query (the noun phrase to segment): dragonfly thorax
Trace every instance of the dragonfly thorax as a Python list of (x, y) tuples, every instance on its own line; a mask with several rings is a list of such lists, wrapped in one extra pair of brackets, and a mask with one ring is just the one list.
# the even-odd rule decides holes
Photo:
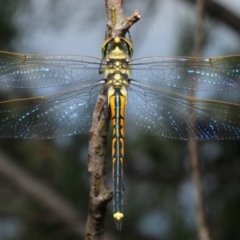
[(119, 88), (122, 86), (127, 86), (129, 83), (130, 68), (129, 63), (129, 59), (131, 58), (133, 51), (132, 45), (130, 41), (129, 40), (122, 37), (114, 37), (116, 38), (111, 38), (106, 40), (103, 45), (102, 50), (103, 57), (105, 61), (105, 66), (103, 71), (105, 80), (106, 80), (108, 86), (118, 87)]
[(129, 82), (129, 78), (130, 70), (129, 62), (127, 54), (117, 46), (116, 47), (116, 48), (107, 56), (106, 63), (104, 70), (104, 74), (105, 78), (107, 81), (107, 85), (116, 87), (127, 86)]
[(105, 78), (107, 81), (107, 85), (117, 86), (128, 85), (128, 81), (130, 72), (129, 63), (128, 65), (128, 61), (125, 57), (125, 59), (108, 59), (107, 61), (107, 65), (105, 66), (104, 73)]

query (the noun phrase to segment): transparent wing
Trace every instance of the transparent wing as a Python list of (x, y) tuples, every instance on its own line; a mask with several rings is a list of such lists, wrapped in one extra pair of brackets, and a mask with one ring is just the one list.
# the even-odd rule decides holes
[(78, 83), (84, 83), (89, 81), (102, 79), (99, 73), (99, 67), (102, 60), (97, 58), (85, 56), (73, 55), (30, 55), (13, 53), (5, 52), (0, 52), (0, 86), (23, 88), (30, 88), (53, 87), (66, 85)]
[[(193, 98), (162, 89), (154, 85), (132, 82), (131, 86), (129, 86), (128, 95), (126, 115), (126, 121), (130, 122), (134, 129), (146, 134), (162, 136), (173, 139), (187, 140), (189, 137), (189, 133), (195, 133), (193, 139), (198, 140), (223, 139), (240, 139), (240, 105), (217, 101)], [(191, 122), (195, 117), (195, 125)]]
[(210, 58), (184, 57), (155, 57), (143, 58), (130, 61), (132, 71), (131, 72), (131, 78), (138, 80), (141, 82), (155, 84), (159, 86), (164, 86), (190, 90), (218, 91), (238, 88), (240, 81), (240, 55), (233, 55), (224, 57)]
[(96, 103), (96, 99), (101, 87), (99, 83), (95, 83), (87, 86), (80, 85), (74, 88), (71, 88), (51, 95), (26, 99), (21, 99), (2, 102), (0, 104), (0, 138), (20, 138), (35, 139), (54, 138), (68, 136), (87, 132), (90, 128), (94, 107)]

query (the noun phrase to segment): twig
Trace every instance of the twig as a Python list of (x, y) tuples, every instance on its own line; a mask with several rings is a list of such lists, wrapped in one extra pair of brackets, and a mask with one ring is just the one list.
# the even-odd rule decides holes
[[(124, 37), (127, 31), (129, 31), (130, 27), (139, 20), (140, 20), (141, 16), (140, 12), (137, 10), (129, 17), (125, 17), (123, 13), (123, 0), (105, 0), (106, 7), (108, 20), (107, 23), (107, 38), (111, 37), (120, 36)], [(114, 16), (115, 19), (113, 19), (113, 14)]]
[[(103, 239), (104, 233), (104, 220), (106, 209), (106, 204), (112, 199), (112, 191), (109, 190), (106, 185), (105, 174), (105, 166), (106, 146), (107, 142), (106, 140), (109, 122), (109, 109), (107, 101), (107, 96), (106, 89), (103, 89), (102, 93), (99, 95), (93, 115), (93, 120), (92, 127), (90, 131), (89, 151), (88, 168), (91, 180), (90, 191), (89, 211), (87, 223), (86, 238), (88, 240), (93, 240)], [(131, 17), (127, 18), (123, 15), (123, 0), (105, 0), (108, 21), (107, 22), (107, 31), (106, 38), (119, 36), (124, 37), (126, 33), (133, 24), (139, 20), (141, 16), (137, 10)]]
[[(192, 171), (192, 175), (196, 191), (196, 211), (198, 231), (199, 239), (202, 240), (210, 240), (210, 235), (209, 230), (206, 219), (204, 199), (203, 189), (201, 175), (199, 156), (198, 149), (198, 145), (196, 141), (192, 141), (190, 140), (188, 143), (190, 158), (190, 162)], [(194, 55), (199, 55), (200, 49), (201, 49), (202, 35), (203, 12), (204, 6), (204, 0), (197, 0), (197, 11), (198, 9), (197, 18), (197, 24), (195, 36), (194, 51), (193, 50)], [(196, 119), (192, 116), (191, 121), (192, 125), (196, 125)], [(194, 138), (195, 132), (191, 132), (189, 135), (190, 139), (195, 139)], [(192, 90), (192, 95), (194, 95), (194, 93)]]
[(87, 222), (86, 239), (103, 239), (104, 231), (104, 218), (106, 210), (106, 204), (111, 200), (112, 196), (112, 192), (108, 189), (106, 184), (105, 163), (107, 136), (108, 127), (109, 123), (108, 116), (109, 113), (108, 108), (106, 92), (104, 90), (99, 96), (94, 110), (93, 117), (92, 127), (90, 131), (89, 149), (88, 166), (88, 170), (90, 174), (90, 191), (89, 212)]

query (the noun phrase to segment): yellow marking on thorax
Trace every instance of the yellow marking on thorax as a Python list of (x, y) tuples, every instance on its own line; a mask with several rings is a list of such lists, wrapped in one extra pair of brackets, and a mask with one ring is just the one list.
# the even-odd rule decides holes
[[(117, 48), (108, 55), (108, 59), (109, 63), (106, 64), (104, 70), (104, 75), (107, 80), (107, 84), (111, 86), (111, 85), (116, 87), (117, 86), (127, 86), (128, 84), (128, 77), (130, 74), (130, 67), (127, 61), (126, 62), (123, 60), (127, 60), (127, 55), (121, 50), (117, 47), (115, 47)], [(127, 74), (127, 78), (122, 76), (126, 76)], [(108, 76), (110, 75), (111, 77)]]
[(128, 57), (124, 51), (119, 48), (119, 46), (116, 46), (115, 49), (110, 52), (108, 56), (109, 59), (126, 59)]

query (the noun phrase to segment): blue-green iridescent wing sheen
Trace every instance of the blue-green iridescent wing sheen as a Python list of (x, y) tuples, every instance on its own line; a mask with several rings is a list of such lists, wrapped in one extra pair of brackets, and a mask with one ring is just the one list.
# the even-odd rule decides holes
[[(168, 138), (185, 140), (192, 136), (193, 139), (198, 140), (225, 139), (240, 139), (240, 105), (219, 101), (203, 99), (198, 99), (171, 91), (175, 89), (183, 89), (188, 95), (190, 90), (218, 91), (234, 89), (239, 87), (240, 79), (240, 55), (231, 56), (212, 58), (180, 57), (153, 57), (138, 59), (130, 61), (131, 67), (131, 82), (128, 92), (128, 102), (126, 114), (126, 118), (137, 131), (148, 134), (166, 137)], [(191, 121), (195, 118), (195, 124)]]
[(141, 82), (153, 84), (160, 86), (163, 86), (177, 88), (188, 90), (219, 91), (238, 88), (240, 84), (240, 55), (230, 55), (230, 56), (211, 58), (185, 57), (149, 57), (132, 60), (130, 61), (131, 69), (131, 78), (135, 79)]
[(18, 88), (33, 88), (54, 87), (63, 86), (65, 90), (50, 95), (26, 99), (22, 99), (0, 102), (0, 137), (9, 138), (20, 138), (35, 139), (54, 138), (68, 136), (88, 132), (91, 125), (93, 110), (96, 103), (96, 99), (101, 87), (101, 83), (102, 75), (99, 74), (100, 59), (84, 56), (58, 55), (28, 55), (4, 52), (0, 52), (0, 86)]
[[(145, 58), (131, 61), (132, 68), (131, 77), (131, 82), (128, 93), (127, 112), (126, 120), (131, 122), (136, 129), (144, 133), (162, 136), (177, 139), (187, 139), (189, 134), (193, 129), (196, 133), (195, 139), (199, 140), (214, 139), (239, 139), (239, 105), (202, 99), (195, 99), (163, 89), (159, 86), (164, 86), (189, 90), (200, 90), (217, 91), (237, 88), (239, 84), (239, 55), (223, 57), (207, 59), (203, 58), (175, 57), (170, 58), (160, 57)], [(67, 86), (78, 83), (76, 87), (48, 96), (30, 99), (8, 101), (0, 103), (0, 125), (0, 137), (33, 138), (52, 138), (84, 133), (89, 130), (96, 97), (100, 89), (101, 76), (98, 71), (102, 59), (80, 56), (66, 56), (29, 55), (6, 53), (0, 52), (0, 85), (9, 87), (30, 88), (42, 87)], [(191, 116), (196, 118), (196, 126), (191, 123)]]
[(101, 59), (86, 56), (74, 55), (31, 55), (14, 53), (4, 52), (0, 52), (0, 86), (12, 87), (21, 88), (39, 88), (63, 86), (79, 83), (86, 83), (89, 81), (98, 80), (100, 79), (99, 70)]
[[(130, 122), (132, 127), (138, 131), (147, 134), (159, 136), (174, 139), (185, 140), (189, 139), (191, 134), (193, 140), (209, 140), (240, 139), (240, 105), (225, 102), (203, 99), (197, 99), (161, 88), (157, 85), (147, 84), (132, 80), (131, 85), (128, 90), (128, 103), (126, 109), (126, 120)], [(193, 119), (195, 122), (193, 125)]]
[(46, 96), (24, 99), (20, 99), (2, 102), (0, 104), (0, 138), (13, 138), (36, 139), (48, 139), (69, 136), (88, 132), (90, 128), (92, 120), (93, 110), (96, 103), (97, 96), (100, 92), (101, 86), (99, 82), (92, 82), (92, 84), (86, 85), (81, 85), (53, 94)]

